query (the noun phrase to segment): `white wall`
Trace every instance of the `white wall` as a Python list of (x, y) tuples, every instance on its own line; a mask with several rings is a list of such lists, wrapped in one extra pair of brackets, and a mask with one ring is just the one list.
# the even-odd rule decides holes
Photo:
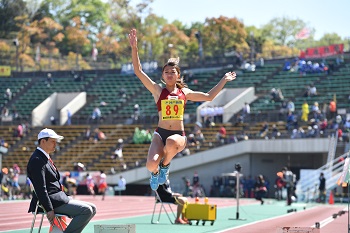
[[(200, 181), (208, 192), (212, 183), (213, 176), (219, 176), (223, 173), (233, 172), (235, 163), (240, 163), (242, 167), (242, 173), (253, 177), (259, 174), (265, 175), (273, 183), (277, 172), (290, 161), (292, 166), (303, 168), (307, 168), (320, 167), (326, 162), (329, 144), (327, 139), (302, 139), (298, 140), (280, 139), (278, 140), (249, 140), (227, 145), (214, 149), (202, 152), (188, 156), (174, 159), (171, 164), (170, 173), (172, 188), (177, 192), (176, 187), (183, 188), (184, 184), (182, 178), (185, 177), (192, 179), (194, 172), (197, 171), (200, 177)], [(120, 174), (130, 183), (139, 184), (148, 184), (150, 175), (146, 168), (142, 167), (111, 176), (108, 176), (108, 183), (113, 184), (117, 184)]]
[(69, 109), (73, 115), (75, 113), (86, 104), (86, 96), (87, 96), (86, 92), (58, 93), (55, 92), (51, 95), (35, 108), (32, 112), (32, 125), (33, 127), (45, 125), (51, 125), (50, 118), (53, 115), (59, 125), (64, 125), (67, 121), (67, 110)]

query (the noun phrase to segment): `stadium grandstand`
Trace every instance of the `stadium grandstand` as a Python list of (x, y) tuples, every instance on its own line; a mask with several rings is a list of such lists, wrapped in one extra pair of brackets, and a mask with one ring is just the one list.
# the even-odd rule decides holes
[[(224, 176), (235, 171), (235, 164), (241, 164), (243, 175), (254, 177), (262, 173), (270, 183), (268, 197), (274, 197), (275, 193), (274, 183), (277, 173), (286, 165), (297, 175), (299, 198), (313, 198), (315, 184), (318, 180), (319, 173), (324, 172), (327, 178), (327, 197), (333, 189), (338, 190), (336, 198), (343, 195), (336, 182), (341, 173), (345, 158), (349, 156), (349, 135), (350, 107), (350, 55), (345, 53), (343, 61), (338, 64), (332, 56), (327, 58), (328, 64), (333, 63), (332, 68), (319, 71), (301, 70), (295, 71), (285, 70), (285, 59), (273, 60), (266, 60), (263, 66), (257, 66), (253, 71), (240, 67), (235, 68), (237, 79), (227, 84), (223, 90), (212, 103), (188, 103), (186, 107), (186, 135), (194, 134), (194, 129), (200, 129), (203, 137), (188, 145), (187, 153), (180, 154), (172, 161), (171, 174), (174, 191), (183, 193), (185, 188), (184, 178), (191, 178), (196, 170), (199, 175), (206, 196), (234, 196), (233, 192), (221, 192), (219, 186), (213, 181), (218, 177), (224, 181), (219, 184), (230, 187), (229, 178)], [(149, 175), (145, 165), (149, 141), (135, 141), (136, 133), (152, 134), (157, 122), (156, 107), (150, 93), (144, 90), (142, 84), (133, 73), (123, 73), (119, 70), (90, 70), (72, 72), (63, 71), (41, 72), (13, 72), (12, 77), (0, 78), (0, 92), (5, 93), (8, 88), (13, 92), (11, 98), (0, 98), (1, 113), (0, 132), (2, 143), (1, 158), (2, 168), (12, 168), (15, 163), (21, 168), (20, 185), (25, 186), (26, 165), (29, 157), (36, 146), (36, 139), (39, 131), (44, 128), (51, 128), (64, 137), (52, 157), (60, 171), (74, 174), (79, 182), (87, 173), (94, 174), (102, 170), (107, 173), (109, 187), (115, 187), (121, 174), (128, 182), (125, 194), (134, 195), (144, 195), (149, 193)], [(192, 90), (209, 90), (224, 72), (232, 69), (232, 64), (212, 64), (210, 68), (184, 66), (183, 71), (187, 76), (186, 82)], [(220, 118), (200, 115), (201, 109), (218, 106), (224, 107), (224, 114)], [(306, 100), (310, 110), (305, 121), (301, 120), (302, 106)], [(115, 154), (116, 147), (119, 139), (123, 139), (122, 158)], [(288, 119), (288, 102), (294, 102), (293, 119)], [(328, 106), (333, 99), (336, 103), (337, 109), (335, 116), (330, 112)], [(151, 75), (152, 79), (160, 83), (161, 72), (157, 69)], [(272, 90), (278, 90), (284, 95), (279, 99), (273, 99)], [(227, 134), (221, 139), (217, 134), (223, 126)], [(317, 95), (307, 92), (311, 86), (317, 87)], [(245, 103), (251, 105), (249, 114), (243, 110)], [(317, 102), (319, 107), (318, 111), (313, 111), (312, 106)], [(84, 189), (78, 186), (78, 192), (84, 193)], [(102, 132), (104, 137), (97, 137)], [(94, 115), (95, 110), (100, 112)]]

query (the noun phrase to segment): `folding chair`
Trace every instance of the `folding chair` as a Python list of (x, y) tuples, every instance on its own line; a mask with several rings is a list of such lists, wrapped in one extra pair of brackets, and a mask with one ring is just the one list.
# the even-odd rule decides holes
[[(174, 217), (175, 220), (176, 216), (171, 206), (172, 205), (175, 203), (163, 202), (162, 202), (157, 191), (155, 191), (155, 201), (154, 208), (151, 221), (152, 224), (158, 224), (159, 222), (162, 211), (162, 208), (166, 214), (167, 215), (169, 220), (172, 223), (170, 224), (174, 224), (174, 222), (172, 221), (170, 216), (165, 206), (167, 203)], [(157, 204), (161, 204), (158, 216), (158, 220), (155, 222), (154, 220), (156, 208)]]
[[(46, 214), (46, 212), (42, 205), (40, 205), (39, 200), (38, 200), (36, 204), (35, 210), (33, 213), (32, 211), (33, 217), (30, 232), (31, 233), (33, 232), (36, 219), (36, 217), (39, 213), (41, 216), (41, 218), (38, 230), (38, 233), (40, 233), (44, 217)], [(55, 214), (56, 221), (58, 222), (60, 229), (63, 229), (62, 222), (67, 225), (65, 222), (58, 217), (68, 217), (68, 216), (60, 214)], [(32, 186), (32, 182), (30, 182), (30, 187), (33, 194), (36, 195), (36, 194), (33, 184)], [(43, 211), (38, 211), (39, 209), (39, 208)], [(27, 179), (30, 181), (30, 180), (28, 177)]]

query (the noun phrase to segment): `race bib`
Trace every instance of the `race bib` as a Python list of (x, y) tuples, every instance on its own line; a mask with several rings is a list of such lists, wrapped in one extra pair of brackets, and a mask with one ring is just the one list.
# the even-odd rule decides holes
[(162, 120), (183, 120), (184, 108), (184, 100), (174, 99), (171, 99), (167, 100), (161, 100), (162, 118)]

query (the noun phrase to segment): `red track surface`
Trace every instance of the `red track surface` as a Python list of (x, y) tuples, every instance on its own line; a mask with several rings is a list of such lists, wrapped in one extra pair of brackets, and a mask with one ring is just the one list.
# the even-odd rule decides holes
[[(341, 215), (326, 225), (321, 222), (335, 214), (344, 209), (344, 206), (325, 205), (290, 214), (277, 218), (262, 221), (237, 228), (233, 228), (223, 232), (229, 232), (250, 233), (254, 232), (265, 233), (275, 233), (277, 227), (290, 226), (307, 227), (311, 227), (317, 222), (321, 223), (321, 233), (347, 233), (348, 219), (348, 213)], [(107, 196), (103, 202), (100, 195), (95, 198), (91, 196), (78, 196), (76, 199), (92, 202), (97, 206), (97, 213), (93, 220), (104, 220), (139, 216), (152, 214), (154, 202), (154, 197), (134, 196)], [(29, 204), (29, 200), (25, 201), (10, 201), (0, 202), (0, 231), (4, 231), (29, 228), (32, 220), (32, 215), (27, 212)], [(236, 202), (232, 199), (216, 198), (210, 198), (210, 200), (216, 203), (218, 208), (229, 206), (235, 206)], [(257, 203), (252, 199), (242, 199), (240, 205), (252, 203)], [(49, 225), (45, 218), (43, 226)], [(37, 220), (36, 228), (40, 222)]]
[[(140, 215), (145, 215), (152, 214), (154, 203), (154, 197), (136, 196), (107, 196), (103, 202), (100, 195), (94, 198), (91, 196), (77, 196), (76, 199), (82, 200), (94, 203), (97, 207), (97, 213), (93, 220), (104, 220), (120, 218), (133, 217)], [(10, 201), (0, 202), (0, 231), (14, 230), (19, 229), (28, 228), (30, 227), (33, 216), (27, 212), (29, 205), (29, 200), (25, 201)], [(230, 206), (234, 205), (232, 199), (215, 199), (215, 203), (217, 203), (218, 207)], [(50, 226), (46, 218), (44, 220), (43, 226)], [(242, 201), (242, 204), (249, 202), (254, 202), (254, 200), (248, 200), (246, 201)], [(36, 220), (35, 228), (38, 226), (40, 221)], [(210, 199), (214, 201), (214, 198)]]

